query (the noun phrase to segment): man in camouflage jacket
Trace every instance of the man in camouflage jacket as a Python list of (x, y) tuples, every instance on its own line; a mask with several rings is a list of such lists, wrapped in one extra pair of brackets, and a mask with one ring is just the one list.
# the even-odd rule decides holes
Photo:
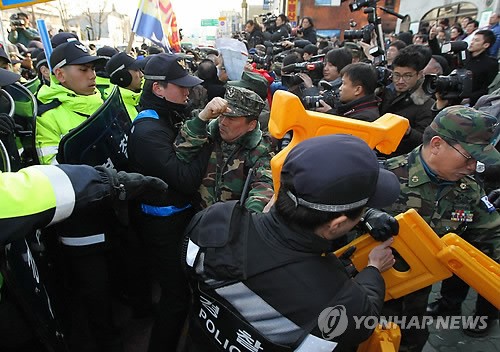
[(186, 122), (182, 127), (175, 143), (177, 157), (186, 162), (192, 161), (206, 143), (211, 143), (213, 147), (206, 172), (199, 190), (200, 200), (199, 208), (205, 208), (217, 202), (240, 199), (250, 169), (253, 168), (248, 195), (245, 202), (245, 208), (260, 213), (273, 196), (272, 179), (269, 160), (273, 157), (271, 137), (261, 132), (257, 119), (265, 103), (257, 94), (244, 88), (229, 86), (226, 91), (224, 98), (214, 98), (207, 105), (195, 118)]
[[(490, 115), (471, 108), (460, 106), (451, 106), (442, 110), (423, 133), (423, 144), (408, 154), (388, 159), (384, 166), (399, 177), (401, 185), (401, 192), (398, 200), (390, 208), (385, 210), (394, 215), (412, 208), (418, 212), (440, 237), (450, 232), (458, 234), (497, 261), (500, 257), (500, 216), (488, 200), (483, 189), (472, 176), (476, 169), (477, 160), (489, 165), (500, 164), (500, 154), (492, 145), (498, 132), (497, 119)], [(398, 299), (386, 302), (382, 316), (425, 316), (428, 297), (431, 286)], [(428, 330), (407, 329), (402, 331), (402, 343), (400, 351), (420, 351), (427, 340)], [(492, 319), (497, 310), (480, 296), (476, 306), (476, 315), (489, 315)]]

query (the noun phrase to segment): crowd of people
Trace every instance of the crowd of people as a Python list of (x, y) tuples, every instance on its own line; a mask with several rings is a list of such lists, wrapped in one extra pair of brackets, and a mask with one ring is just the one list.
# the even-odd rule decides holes
[[(19, 123), (5, 106), (0, 114), (0, 141), (18, 171), (0, 173), (0, 244), (5, 245), (41, 230), (54, 268), (45, 274), (58, 277), (46, 281), (70, 351), (124, 351), (124, 333), (116, 321), (118, 301), (130, 311), (131, 320), (150, 319), (152, 328), (147, 340), (148, 351), (214, 351), (235, 345), (252, 351), (331, 350), (351, 351), (370, 336), (374, 329), (356, 330), (353, 316), (414, 316), (458, 314), (470, 287), (456, 276), (442, 282), (440, 299), (428, 304), (430, 287), (384, 303), (385, 286), (381, 273), (393, 267), (404, 269), (406, 262), (389, 248), (399, 230), (395, 215), (414, 208), (440, 237), (453, 231), (498, 262), (500, 258), (499, 169), (500, 153), (496, 148), (500, 131), (498, 118), (481, 105), (497, 96), (500, 29), (498, 14), (493, 13), (486, 29), (469, 17), (450, 25), (448, 19), (421, 29), (417, 34), (407, 32), (389, 35), (381, 55), (372, 56), (374, 43), (317, 38), (313, 17), (302, 17), (298, 28), (291, 28), (285, 15), (267, 17), (262, 27), (256, 19), (245, 22), (245, 40), (250, 58), (239, 80), (228, 80), (223, 57), (216, 48), (173, 54), (153, 45), (122, 52), (113, 47), (87, 48), (74, 33), (61, 32), (51, 37), (53, 50), (48, 60), (36, 32), (21, 13), (11, 18), (10, 45), (0, 48), (0, 87), (23, 83), (37, 98), (36, 122), (33, 129), (36, 154), (34, 166), (22, 164), (16, 140), (20, 135)], [(292, 149), (283, 164), (279, 192), (274, 192), (270, 161), (294, 136), (291, 130), (281, 141), (270, 136), (267, 130), (273, 95), (279, 89), (296, 94), (306, 109), (373, 123), (386, 112), (407, 118), (409, 125), (397, 149), (389, 155), (375, 154), (362, 139), (342, 134), (311, 138)], [(93, 115), (117, 89), (131, 127), (127, 135), (128, 168), (119, 172), (111, 168), (63, 165), (59, 148), (61, 139)], [(3, 285), (0, 274), (0, 346), (3, 351), (43, 350), (43, 342), (7, 285)], [(370, 252), (367, 266), (354, 276), (332, 252), (348, 243), (347, 239), (368, 232), (381, 243)], [(317, 319), (326, 307), (342, 305), (347, 310), (348, 330), (331, 340), (324, 339)], [(498, 319), (499, 309), (478, 294), (475, 315), (486, 317), (486, 325), (463, 329), (471, 337), (485, 336)], [(428, 338), (428, 330), (409, 328), (402, 330), (401, 351), (421, 351)], [(443, 53), (444, 44), (463, 40), (469, 44)]]

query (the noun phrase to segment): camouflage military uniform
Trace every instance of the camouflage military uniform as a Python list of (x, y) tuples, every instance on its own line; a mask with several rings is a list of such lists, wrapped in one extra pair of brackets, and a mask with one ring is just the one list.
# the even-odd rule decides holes
[[(398, 176), (401, 186), (399, 198), (391, 207), (385, 210), (393, 216), (414, 208), (439, 236), (452, 232), (459, 235), (497, 261), (500, 259), (500, 216), (490, 204), (482, 187), (472, 176), (466, 176), (457, 181), (447, 181), (438, 178), (422, 158), (423, 147), (419, 146), (408, 154), (388, 159), (384, 166)], [(491, 116), (483, 116), (473, 109), (456, 106), (447, 108), (437, 115), (430, 126), (441, 138), (459, 144), (476, 160), (489, 164), (499, 164), (500, 157), (492, 145), (497, 127), (496, 119)], [(422, 316), (426, 314), (426, 306), (431, 288), (430, 286), (400, 298), (386, 302), (382, 316)], [(427, 328), (418, 330), (414, 329), (402, 330), (401, 351), (420, 351), (427, 340), (428, 334)], [(481, 310), (478, 315), (485, 315), (495, 309), (485, 299), (479, 296), (475, 311)], [(461, 296), (462, 302), (467, 294), (468, 287), (463, 281), (461, 289), (465, 284), (465, 294)]]
[[(205, 208), (217, 202), (240, 199), (249, 169), (253, 167), (253, 175), (245, 205), (247, 209), (260, 213), (273, 196), (272, 178), (270, 166), (270, 161), (273, 156), (271, 137), (261, 131), (258, 122), (255, 129), (243, 135), (235, 143), (226, 143), (220, 136), (218, 119), (211, 121), (209, 125), (197, 117), (184, 123), (176, 140), (175, 145), (177, 157), (186, 162), (190, 162), (199, 152), (204, 143), (212, 143), (213, 147), (206, 172), (199, 190), (199, 194), (201, 198), (200, 207)], [(230, 105), (235, 117), (246, 112), (244, 106), (235, 107)], [(230, 87), (229, 92), (236, 87)]]
[(495, 259), (500, 259), (500, 214), (495, 211), (490, 213), (486, 205), (480, 198), (485, 197), (485, 192), (472, 176), (467, 176), (457, 182), (449, 182), (443, 181), (439, 184), (433, 181), (424, 169), (420, 155), (420, 146), (408, 154), (389, 159), (385, 162), (385, 167), (396, 174), (399, 178), (401, 185), (401, 193), (397, 202), (393, 204), (391, 208), (385, 210), (394, 215), (405, 212), (413, 207), (419, 214), (433, 229), (440, 236), (452, 232), (462, 236), (477, 247), (482, 249)]

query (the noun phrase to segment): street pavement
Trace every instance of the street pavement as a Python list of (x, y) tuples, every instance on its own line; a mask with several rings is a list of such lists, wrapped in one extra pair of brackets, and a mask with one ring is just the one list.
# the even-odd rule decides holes
[[(495, 320), (488, 336), (481, 338), (472, 338), (464, 334), (461, 329), (447, 330), (442, 329), (437, 330), (431, 325), (429, 330), (430, 334), (428, 341), (422, 352), (500, 352), (500, 328), (498, 320)], [(473, 315), (477, 293), (471, 289), (467, 297), (462, 306), (462, 315)], [(434, 301), (439, 295), (440, 284), (435, 284), (433, 288), (429, 301), (430, 302)]]

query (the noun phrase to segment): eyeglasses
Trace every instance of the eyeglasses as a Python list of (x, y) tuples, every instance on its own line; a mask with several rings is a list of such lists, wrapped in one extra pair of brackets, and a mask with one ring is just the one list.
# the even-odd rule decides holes
[(394, 72), (392, 75), (393, 81), (397, 82), (398, 81), (402, 78), (403, 78), (403, 81), (407, 82), (411, 80), (416, 74), (406, 73), (402, 75), (398, 73)]
[(469, 155), (467, 155), (462, 152), (458, 149), (451, 143), (447, 141), (447, 144), (452, 148), (455, 150), (466, 159), (467, 163), (468, 162), (473, 159), (473, 157)]

